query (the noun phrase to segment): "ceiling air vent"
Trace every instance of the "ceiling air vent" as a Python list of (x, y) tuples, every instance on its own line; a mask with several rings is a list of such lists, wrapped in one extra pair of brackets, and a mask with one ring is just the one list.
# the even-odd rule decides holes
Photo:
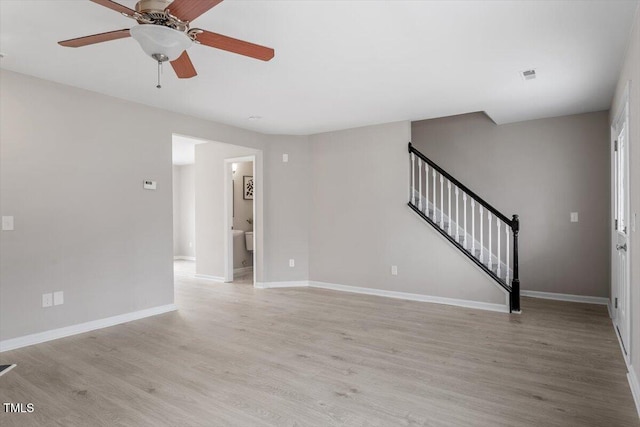
[(536, 78), (536, 71), (535, 69), (531, 69), (529, 70), (521, 71), (520, 74), (524, 81), (525, 80), (532, 80)]

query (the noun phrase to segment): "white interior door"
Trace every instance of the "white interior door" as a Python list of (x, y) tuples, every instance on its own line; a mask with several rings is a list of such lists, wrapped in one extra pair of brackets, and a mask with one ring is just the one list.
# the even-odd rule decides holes
[(630, 344), (630, 315), (629, 311), (630, 299), (629, 248), (629, 203), (628, 132), (628, 106), (626, 102), (623, 110), (614, 125), (613, 132), (614, 139), (613, 164), (614, 222), (612, 241), (614, 244), (612, 261), (613, 279), (613, 293), (612, 297), (614, 322), (622, 343), (623, 348), (627, 357), (629, 356)]

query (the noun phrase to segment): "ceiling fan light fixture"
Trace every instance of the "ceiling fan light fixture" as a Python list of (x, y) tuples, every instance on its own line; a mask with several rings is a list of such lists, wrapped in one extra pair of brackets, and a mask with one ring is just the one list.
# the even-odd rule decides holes
[(159, 59), (172, 61), (177, 59), (182, 53), (191, 46), (193, 42), (185, 33), (165, 26), (152, 24), (141, 24), (130, 29), (131, 36), (138, 42), (145, 53), (159, 62)]

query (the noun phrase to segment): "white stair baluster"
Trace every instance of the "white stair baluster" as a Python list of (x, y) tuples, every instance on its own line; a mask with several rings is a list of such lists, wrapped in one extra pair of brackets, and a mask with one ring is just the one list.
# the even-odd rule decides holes
[(500, 250), (501, 235), (500, 231), (501, 226), (501, 222), (499, 218), (496, 218), (497, 230), (497, 274), (499, 278), (501, 274), (501, 254)]
[(440, 208), (441, 212), (440, 219), (440, 227), (444, 229), (444, 216), (443, 218), (444, 212), (444, 191), (443, 182), (444, 180), (442, 175), (440, 175), (440, 201), (441, 203)]
[(509, 262), (509, 228), (505, 223), (505, 243), (506, 253), (505, 251), (506, 257), (506, 276), (505, 280), (508, 285), (509, 283), (509, 271), (510, 267)]
[(418, 160), (418, 179), (419, 183), (418, 198), (419, 196), (418, 203), (418, 208), (421, 212), (422, 210), (422, 161), (419, 157)]
[(466, 193), (463, 193), (463, 214), (464, 218), (463, 241), (463, 246), (466, 250), (468, 248), (467, 241), (467, 197)]
[(475, 243), (475, 201), (472, 197), (471, 202), (471, 206), (472, 226), (472, 234), (471, 232), (472, 238), (472, 253), (475, 257), (476, 256), (475, 252), (476, 248)]
[(411, 153), (411, 196), (410, 201), (412, 205), (415, 205), (415, 157), (414, 153)]
[(434, 168), (432, 171), (433, 191), (433, 221), (436, 222), (437, 220), (436, 209), (437, 205), (436, 184), (436, 171)]
[(479, 208), (480, 224), (480, 238), (479, 242), (480, 246), (480, 260), (483, 264), (484, 262), (484, 254), (483, 233), (483, 209), (482, 204)]
[(490, 211), (487, 211), (488, 217), (488, 231), (487, 229), (488, 235), (488, 266), (491, 271), (492, 268), (492, 235), (491, 230), (492, 216)]
[(448, 223), (447, 232), (451, 237), (452, 233), (451, 229), (452, 225), (452, 220), (451, 199), (451, 183), (449, 180), (447, 185), (448, 189)]
[(459, 225), (458, 227), (459, 221), (459, 190), (457, 186), (456, 186), (454, 191), (456, 203), (456, 213), (455, 228), (456, 242), (460, 244), (459, 233)]
[(429, 214), (429, 179), (428, 181), (429, 171), (428, 165), (429, 164), (425, 163), (425, 205), (424, 209), (427, 216), (428, 218)]

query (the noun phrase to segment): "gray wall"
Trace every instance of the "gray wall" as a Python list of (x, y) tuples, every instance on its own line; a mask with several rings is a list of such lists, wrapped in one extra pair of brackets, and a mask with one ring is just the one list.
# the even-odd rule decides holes
[[(285, 168), (277, 160), (285, 149), (308, 151), (308, 145), (296, 146), (307, 139), (270, 136), (145, 106), (7, 71), (0, 70), (0, 214), (16, 216), (16, 231), (0, 233), (0, 340), (173, 303), (172, 243), (172, 133), (245, 146), (264, 151), (266, 194), (273, 188), (273, 203), (269, 203), (264, 211), (265, 228), (270, 230), (263, 239), (267, 262), (275, 262), (264, 269), (260, 281), (301, 280), (307, 279), (308, 235), (304, 233), (289, 240), (291, 230), (307, 229), (308, 219), (300, 215), (299, 200), (309, 195), (290, 192), (297, 189), (288, 182), (304, 182), (308, 179), (299, 166)], [(40, 294), (59, 290), (65, 291), (65, 305), (42, 309)], [(303, 260), (300, 270), (275, 261), (291, 253)], [(144, 191), (141, 184), (144, 179), (158, 180), (157, 191)]]
[(195, 244), (195, 169), (194, 165), (173, 165), (173, 234), (174, 256), (191, 257), (196, 257)]
[(253, 176), (253, 162), (240, 162), (237, 167), (238, 167), (233, 177), (234, 187), (233, 185), (234, 195), (234, 211), (233, 224), (234, 230), (238, 230), (249, 231), (253, 230), (253, 226), (246, 221), (249, 219), (253, 219), (253, 200), (247, 200), (243, 198), (244, 191), (243, 182), (243, 176)]
[[(225, 195), (224, 186), (225, 159), (253, 155), (260, 159), (263, 153), (259, 150), (216, 142), (195, 145), (196, 215), (196, 242), (198, 250), (196, 269), (196, 274), (222, 278), (224, 273), (225, 233), (225, 208), (224, 199)], [(259, 221), (259, 213), (263, 208), (260, 202), (260, 196), (257, 188), (254, 198), (258, 218), (256, 218), (256, 233), (261, 233), (262, 227)], [(258, 277), (263, 277), (264, 265), (260, 262), (256, 262), (256, 266), (259, 273)], [(258, 260), (262, 259), (258, 254), (261, 248), (257, 247), (255, 251)], [(258, 171), (260, 162), (256, 161), (256, 171)], [(259, 180), (255, 180), (257, 186)]]
[[(610, 122), (613, 122), (619, 111), (621, 100), (626, 84), (630, 81), (630, 136), (629, 140), (630, 162), (630, 207), (631, 215), (640, 215), (640, 7), (636, 12), (634, 27), (628, 49), (616, 89), (611, 111)], [(640, 274), (640, 237), (639, 233), (640, 223), (630, 233), (629, 251), (631, 267), (631, 358), (631, 362), (636, 378), (636, 384), (640, 384), (640, 333)]]
[[(311, 146), (307, 136), (295, 136), (269, 135), (266, 140), (270, 150), (265, 153), (265, 160), (270, 167), (265, 176), (265, 211), (278, 210), (280, 215), (272, 216), (270, 225), (264, 228), (265, 241), (280, 242), (287, 242), (286, 245), (272, 245), (264, 254), (265, 274), (269, 281), (291, 281), (308, 280), (309, 276), (310, 243), (309, 239), (311, 207)], [(282, 154), (288, 154), (289, 161), (285, 164), (282, 160)], [(295, 259), (295, 267), (289, 267), (289, 259)]]
[[(608, 111), (529, 121), (497, 126), (482, 112), (412, 123), (412, 143), (423, 153), (507, 216), (518, 213), (521, 221), (520, 244), (520, 268), (522, 289), (529, 290), (602, 297), (609, 296), (609, 211), (610, 183)], [(570, 212), (579, 212), (579, 223), (570, 223)]]
[[(310, 146), (307, 137), (291, 136), (265, 135), (266, 146), (269, 150), (264, 151), (215, 142), (196, 145), (196, 242), (198, 250), (196, 268), (197, 274), (218, 277), (224, 277), (224, 159), (256, 154), (257, 158), (255, 179), (256, 191), (254, 198), (257, 213), (254, 223), (255, 233), (269, 246), (255, 248), (254, 255), (257, 259), (257, 282), (303, 281), (309, 278), (309, 218)], [(259, 180), (260, 160), (265, 163), (263, 181)], [(263, 227), (259, 222), (261, 209), (265, 212), (265, 223)], [(281, 156), (285, 153), (289, 155), (289, 162), (283, 164)], [(289, 267), (288, 259), (295, 259), (295, 267)]]
[[(410, 122), (395, 123), (314, 135), (309, 138), (312, 143), (312, 191), (310, 265), (310, 280), (322, 282), (501, 304), (505, 304), (505, 295), (490, 278), (419, 217), (408, 207), (409, 159), (406, 146), (410, 138)], [(391, 265), (398, 265), (398, 275), (393, 277), (390, 273)]]

